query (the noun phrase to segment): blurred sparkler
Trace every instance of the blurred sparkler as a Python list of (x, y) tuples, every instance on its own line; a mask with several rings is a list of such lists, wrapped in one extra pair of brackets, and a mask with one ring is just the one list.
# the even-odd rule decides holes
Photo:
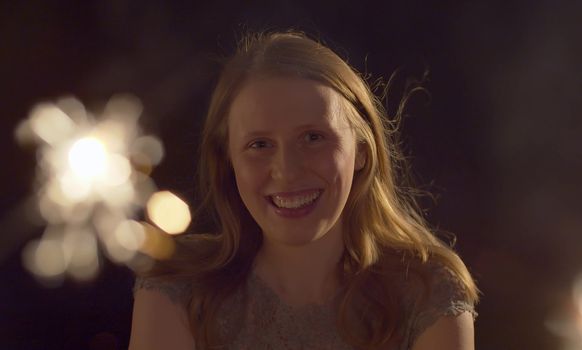
[[(42, 282), (55, 286), (67, 276), (82, 280), (92, 279), (99, 271), (101, 250), (114, 262), (126, 264), (132, 268), (144, 268), (152, 262), (152, 258), (162, 259), (171, 255), (174, 245), (168, 234), (178, 234), (185, 231), (190, 222), (188, 205), (176, 196), (166, 191), (156, 193), (156, 186), (149, 176), (153, 168), (163, 160), (164, 152), (162, 144), (155, 136), (141, 135), (138, 120), (142, 110), (141, 102), (135, 96), (121, 95), (110, 99), (101, 115), (97, 118), (85, 109), (80, 101), (72, 97), (62, 98), (54, 103), (42, 103), (33, 108), (28, 118), (19, 125), (16, 131), (16, 138), (21, 143), (34, 143), (38, 145), (38, 163), (36, 197), (39, 211), (46, 223), (46, 229), (41, 238), (29, 242), (23, 250), (23, 265)], [(133, 220), (139, 211), (147, 206), (148, 216), (154, 225)]]

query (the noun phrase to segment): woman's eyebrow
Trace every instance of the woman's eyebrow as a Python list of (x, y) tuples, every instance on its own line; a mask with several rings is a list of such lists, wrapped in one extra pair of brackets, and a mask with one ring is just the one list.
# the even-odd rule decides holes
[[(244, 129), (241, 134), (243, 139), (247, 139), (257, 137), (262, 137), (269, 136), (277, 132), (276, 127), (271, 129), (262, 129), (246, 131)], [(293, 131), (303, 131), (311, 129), (329, 129), (331, 126), (326, 122), (319, 123), (312, 123), (302, 124), (294, 127)]]
[(295, 128), (297, 130), (299, 130), (316, 129), (329, 127), (329, 123), (325, 122), (321, 122), (321, 123), (314, 124), (312, 123), (300, 125)]
[(253, 131), (243, 132), (243, 138), (245, 139), (257, 137), (262, 136), (267, 136), (271, 134), (271, 131), (267, 130), (257, 130)]

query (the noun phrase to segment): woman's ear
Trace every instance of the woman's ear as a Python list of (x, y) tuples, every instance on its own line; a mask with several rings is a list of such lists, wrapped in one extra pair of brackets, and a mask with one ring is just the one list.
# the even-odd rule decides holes
[(365, 143), (358, 143), (356, 152), (355, 163), (355, 168), (354, 166), (355, 171), (358, 171), (362, 169), (365, 165), (367, 156), (366, 151), (366, 147)]

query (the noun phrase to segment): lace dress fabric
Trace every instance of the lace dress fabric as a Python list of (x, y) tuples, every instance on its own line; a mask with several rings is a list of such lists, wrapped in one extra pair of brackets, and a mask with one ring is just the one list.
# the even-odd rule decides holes
[[(245, 286), (225, 301), (218, 314), (218, 321), (222, 338), (227, 342), (224, 349), (255, 349), (259, 350), (276, 349), (353, 349), (341, 339), (335, 325), (335, 312), (332, 301), (324, 305), (288, 306), (257, 276), (251, 273)], [(469, 312), (476, 317), (473, 305), (466, 301), (460, 281), (446, 268), (438, 266), (432, 270), (433, 286), (422, 304), (415, 302), (420, 294), (414, 288), (414, 284), (405, 282), (402, 287), (406, 289), (406, 326), (402, 341), (390, 350), (409, 350), (417, 337), (440, 317), (450, 315), (458, 315), (464, 312)], [(163, 282), (150, 278), (137, 278), (134, 288), (156, 289), (168, 295), (172, 300), (185, 306), (191, 293), (191, 284), (184, 282)]]

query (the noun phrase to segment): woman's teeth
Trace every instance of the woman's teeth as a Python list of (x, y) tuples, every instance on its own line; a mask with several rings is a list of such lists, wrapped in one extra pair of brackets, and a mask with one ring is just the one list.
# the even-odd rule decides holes
[(317, 191), (310, 194), (298, 196), (290, 197), (283, 197), (275, 195), (271, 197), (273, 202), (277, 207), (281, 208), (296, 209), (310, 204), (314, 202), (320, 195), (320, 191)]

